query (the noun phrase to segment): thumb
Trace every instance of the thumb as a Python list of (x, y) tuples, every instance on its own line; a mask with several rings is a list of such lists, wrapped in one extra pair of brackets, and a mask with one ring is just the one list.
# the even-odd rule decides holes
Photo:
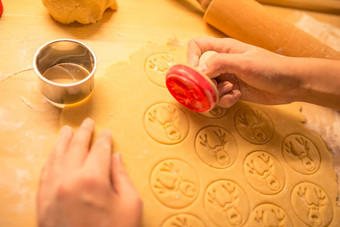
[(121, 153), (117, 152), (115, 152), (112, 157), (111, 174), (111, 179), (113, 187), (116, 193), (121, 195), (122, 194), (126, 193), (128, 194), (136, 191), (132, 181), (127, 172), (124, 166)]
[(219, 53), (212, 55), (208, 58), (204, 64), (200, 65), (198, 69), (210, 78), (215, 78), (222, 74), (226, 74), (225, 73), (229, 74), (240, 75), (243, 67), (244, 62), (242, 56), (238, 54), (232, 54)]

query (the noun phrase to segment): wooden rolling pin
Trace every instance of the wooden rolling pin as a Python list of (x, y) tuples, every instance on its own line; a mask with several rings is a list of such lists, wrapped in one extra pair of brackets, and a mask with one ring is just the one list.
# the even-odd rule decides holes
[(340, 1), (338, 0), (256, 0), (259, 2), (264, 4), (268, 4), (270, 5), (288, 7), (298, 9), (307, 10), (325, 13), (340, 15)]
[(340, 53), (331, 48), (312, 36), (298, 28), (293, 24), (285, 20), (267, 9), (259, 3), (254, 0), (198, 0), (201, 4), (203, 8), (207, 8), (203, 19), (209, 24), (231, 37), (250, 44), (258, 46), (283, 55), (299, 57), (314, 57), (323, 58), (340, 59)]

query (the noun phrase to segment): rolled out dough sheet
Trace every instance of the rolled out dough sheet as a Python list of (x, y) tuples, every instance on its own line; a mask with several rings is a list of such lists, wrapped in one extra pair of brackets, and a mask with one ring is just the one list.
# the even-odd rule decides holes
[(41, 93), (37, 82), (37, 78), (32, 69), (24, 69), (0, 81), (0, 171), (1, 175), (0, 180), (0, 227), (35, 226), (36, 220), (35, 204), (37, 187), (41, 169), (57, 138), (59, 127), (59, 121), (60, 111), (52, 106), (44, 97)]
[(186, 63), (186, 46), (180, 42), (170, 42), (164, 45), (151, 44), (133, 54), (130, 62), (122, 62), (112, 65), (102, 77), (96, 79), (95, 89), (92, 98), (80, 106), (62, 110), (61, 123), (77, 127), (85, 117), (92, 117), (96, 122), (97, 130), (108, 128), (113, 131), (114, 143), (114, 150), (122, 153), (126, 167), (136, 186), (144, 202), (143, 226), (221, 226), (340, 226), (340, 210), (337, 204), (337, 190), (336, 177), (328, 150), (319, 136), (305, 128), (301, 123), (305, 119), (300, 112), (300, 106), (296, 103), (283, 106), (266, 106), (241, 102), (229, 109), (217, 107), (208, 113), (201, 114), (190, 111), (176, 102), (165, 87), (165, 73), (174, 63)]

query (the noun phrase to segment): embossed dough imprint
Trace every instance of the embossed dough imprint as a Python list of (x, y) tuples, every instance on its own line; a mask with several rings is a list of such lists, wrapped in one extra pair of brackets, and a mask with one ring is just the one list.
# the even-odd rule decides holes
[(319, 186), (315, 184), (308, 182), (304, 182), (295, 186), (292, 192), (291, 196), (291, 200), (292, 206), (297, 216), (305, 223), (309, 226), (317, 227), (320, 226), (327, 226), (331, 221), (333, 217), (333, 209), (332, 204), (328, 196), (324, 190)]
[(284, 170), (282, 166), (278, 160), (272, 155), (266, 152), (262, 151), (256, 151), (251, 153), (245, 158), (244, 165), (244, 172), (248, 182), (254, 189), (262, 193), (267, 194), (276, 194), (280, 192), (283, 188), (285, 184), (285, 175)]
[(144, 118), (144, 122), (145, 128), (148, 134), (155, 140), (160, 143), (169, 144), (174, 144), (178, 143), (183, 140), (186, 136), (188, 132), (189, 128), (189, 123), (187, 117), (183, 111), (175, 105), (168, 103), (159, 103), (150, 107), (146, 112)]
[(264, 144), (270, 141), (273, 135), (274, 129), (273, 123), (268, 115), (264, 112), (257, 108), (243, 107), (236, 112), (234, 120), (236, 128), (241, 137), (242, 137), (247, 141), (254, 144)]
[(166, 53), (158, 53), (150, 56), (146, 59), (145, 64), (145, 71), (148, 77), (151, 81), (157, 85), (162, 87), (166, 87), (165, 82), (166, 73), (174, 63), (175, 59), (173, 55)]
[(276, 205), (268, 203), (264, 204), (262, 204), (256, 207), (251, 214), (247, 226), (256, 227), (272, 226), (283, 227), (292, 227), (292, 224), (290, 219), (286, 212), (283, 209)]
[(320, 165), (320, 155), (318, 149), (312, 141), (306, 137), (298, 134), (291, 134), (284, 139), (282, 146), (282, 152), (285, 159), (288, 164), (296, 171), (303, 174), (312, 174), (318, 170)]
[(221, 107), (216, 105), (213, 109), (207, 112), (199, 113), (201, 115), (205, 117), (211, 118), (215, 119), (223, 117), (227, 112), (227, 109)]
[(210, 166), (217, 168), (225, 168), (231, 166), (235, 161), (237, 157), (238, 153), (236, 142), (233, 136), (225, 129), (221, 127), (217, 126), (209, 126), (200, 130), (196, 136), (195, 141), (195, 148), (197, 153), (201, 160)]
[(168, 159), (163, 161), (156, 165), (152, 171), (150, 181), (152, 191), (156, 198), (163, 204), (169, 207), (174, 208), (182, 208), (187, 206), (193, 202), (196, 198), (198, 194), (199, 190), (199, 182), (198, 177), (194, 169), (187, 163), (183, 161), (176, 159)]
[(242, 226), (246, 221), (248, 217), (249, 213), (249, 201), (247, 196), (244, 190), (237, 184), (231, 181), (227, 180), (219, 180), (210, 184), (207, 189), (205, 193), (204, 200), (204, 204), (206, 212), (210, 218), (212, 222), (221, 227), (230, 226)]
[(193, 215), (189, 214), (177, 214), (175, 215), (174, 215), (165, 220), (165, 222), (160, 226), (163, 227), (205, 227), (205, 224), (197, 217)]

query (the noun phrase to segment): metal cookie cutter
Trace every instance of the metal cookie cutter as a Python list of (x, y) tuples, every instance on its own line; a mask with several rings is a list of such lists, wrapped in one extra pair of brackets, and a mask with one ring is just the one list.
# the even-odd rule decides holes
[(167, 73), (166, 78), (166, 85), (169, 91), (174, 98), (180, 103), (191, 110), (198, 112), (206, 112), (211, 110), (215, 106), (218, 101), (218, 92), (216, 87), (214, 83), (205, 75), (191, 67), (184, 65), (179, 65), (179, 64), (171, 67)]
[(81, 102), (91, 95), (94, 85), (94, 75), (97, 65), (97, 61), (93, 51), (86, 45), (76, 40), (68, 39), (58, 39), (47, 43), (38, 49), (34, 57), (33, 64), (34, 69), (39, 78), (40, 88), (44, 96), (54, 105), (61, 108), (69, 105), (73, 105)]

